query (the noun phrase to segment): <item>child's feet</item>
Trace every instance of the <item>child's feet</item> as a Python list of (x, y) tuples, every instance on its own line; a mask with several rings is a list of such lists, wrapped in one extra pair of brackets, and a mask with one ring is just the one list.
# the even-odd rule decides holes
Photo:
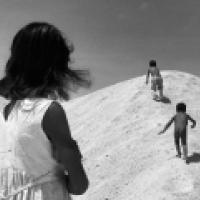
[(160, 100), (162, 100), (162, 96), (158, 95), (157, 94), (157, 99)]
[(152, 96), (155, 101), (158, 97), (158, 96), (155, 92)]
[(187, 164), (189, 164), (189, 161), (186, 157), (185, 162)]
[(189, 165), (189, 161), (188, 158), (184, 156), (183, 159), (187, 165), (188, 163)]
[(188, 160), (187, 151), (187, 145), (183, 145), (183, 160), (185, 160), (186, 164), (189, 164)]
[(177, 154), (176, 156), (177, 158), (181, 158), (181, 154)]

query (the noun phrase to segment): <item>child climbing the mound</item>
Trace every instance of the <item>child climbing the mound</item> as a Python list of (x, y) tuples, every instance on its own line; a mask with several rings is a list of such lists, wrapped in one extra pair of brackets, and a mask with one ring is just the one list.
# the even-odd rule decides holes
[[(149, 64), (149, 68), (146, 76), (146, 84), (148, 84), (150, 74), (151, 76), (151, 89), (153, 92), (153, 99), (157, 100), (159, 100), (157, 101), (162, 100), (163, 96), (163, 79), (160, 73), (160, 71), (158, 67), (157, 68), (156, 60), (150, 60)], [(157, 90), (159, 91), (159, 95), (156, 94)]]
[(189, 163), (187, 157), (187, 127), (189, 119), (193, 124), (192, 123), (191, 128), (193, 128), (196, 126), (196, 122), (191, 116), (186, 113), (186, 104), (181, 102), (176, 105), (176, 113), (165, 126), (163, 130), (157, 134), (163, 134), (170, 126), (174, 121), (174, 140), (177, 153), (177, 157), (181, 157), (180, 141), (181, 139), (181, 142), (183, 150), (183, 158), (186, 162), (187, 164)]
[(23, 27), (14, 37), (11, 48), (11, 54), (6, 65), (5, 75), (0, 82), (0, 90), (2, 95), (10, 101), (4, 109), (5, 127), (7, 127), (7, 136), (9, 136), (7, 146), (9, 150), (5, 152), (4, 161), (0, 160), (0, 199), (4, 199), (9, 200), (13, 199), (22, 200), (71, 200), (71, 194), (78, 195), (84, 194), (88, 187), (89, 183), (87, 176), (82, 163), (82, 156), (78, 144), (72, 137), (65, 110), (62, 104), (63, 100), (68, 100), (68, 92), (74, 86), (90, 86), (89, 75), (89, 71), (72, 69), (70, 65), (70, 55), (73, 49), (69, 42), (65, 39), (60, 30), (53, 25), (45, 22), (33, 22)]

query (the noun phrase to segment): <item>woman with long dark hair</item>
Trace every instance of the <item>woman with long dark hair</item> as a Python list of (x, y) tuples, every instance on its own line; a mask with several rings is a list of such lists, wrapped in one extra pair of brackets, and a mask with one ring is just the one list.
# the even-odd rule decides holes
[(0, 166), (0, 199), (41, 200), (62, 200), (70, 199), (70, 193), (78, 195), (82, 194), (88, 189), (88, 179), (81, 161), (82, 156), (76, 141), (72, 138), (65, 111), (62, 105), (62, 100), (68, 100), (69, 96), (68, 92), (75, 86), (90, 86), (90, 81), (87, 77), (89, 71), (72, 69), (70, 65), (70, 55), (73, 50), (73, 48), (63, 36), (60, 30), (48, 23), (44, 22), (33, 22), (23, 27), (14, 37), (11, 48), (11, 54), (6, 65), (5, 75), (0, 82), (0, 93), (10, 101), (4, 110), (4, 114), (8, 137), (7, 144), (8, 149), (7, 154), (1, 161)]

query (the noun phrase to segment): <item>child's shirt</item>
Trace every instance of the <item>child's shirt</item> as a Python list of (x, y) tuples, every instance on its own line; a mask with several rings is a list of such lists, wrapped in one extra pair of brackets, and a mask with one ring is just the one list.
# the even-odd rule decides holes
[(22, 200), (53, 200), (57, 199), (62, 200), (69, 200), (70, 198), (66, 189), (63, 184), (60, 183), (55, 174), (56, 170), (55, 170), (58, 165), (52, 156), (50, 141), (48, 139), (41, 126), (43, 117), (45, 113), (53, 100), (38, 98), (36, 99), (26, 99), (17, 101), (8, 117), (8, 119), (2, 123), (5, 131), (0, 133), (0, 137), (4, 139), (4, 147), (2, 147), (0, 157), (0, 199), (4, 197), (7, 200), (17, 199)]

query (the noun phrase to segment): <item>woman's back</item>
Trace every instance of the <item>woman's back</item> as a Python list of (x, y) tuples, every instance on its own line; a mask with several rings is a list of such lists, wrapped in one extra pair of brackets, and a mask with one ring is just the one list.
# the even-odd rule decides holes
[[(33, 185), (36, 184), (43, 197), (36, 200), (45, 199), (54, 199), (59, 200), (66, 199), (67, 190), (72, 194), (81, 195), (88, 189), (88, 179), (82, 164), (80, 152), (77, 143), (73, 140), (65, 112), (61, 105), (44, 98), (51, 97), (49, 96), (67, 100), (69, 99), (69, 90), (82, 86), (90, 86), (91, 81), (86, 78), (89, 71), (72, 69), (70, 55), (73, 51), (73, 47), (65, 38), (59, 29), (53, 25), (46, 22), (33, 22), (24, 26), (18, 31), (13, 39), (10, 50), (10, 56), (6, 64), (5, 75), (0, 81), (0, 91), (1, 95), (10, 100), (11, 110), (9, 115), (5, 114), (8, 119), (5, 123), (8, 141), (5, 146), (8, 147), (5, 166), (2, 170), (1, 177), (3, 181), (0, 188), (2, 195), (8, 197), (8, 194), (14, 195), (14, 191), (20, 190), (26, 198), (28, 196), (23, 192), (29, 188), (34, 195)], [(67, 176), (63, 174), (67, 171)]]
[(70, 199), (66, 189), (62, 183), (57, 179), (56, 174), (57, 163), (52, 156), (51, 144), (43, 130), (41, 123), (44, 115), (51, 104), (52, 100), (42, 98), (26, 99), (21, 101), (17, 101), (5, 123), (7, 138), (7, 149), (5, 153), (8, 156), (1, 160), (2, 164), (0, 165), (1, 169), (0, 178), (0, 192), (1, 197), (12, 197), (11, 199), (18, 195), (18, 198), (24, 200), (29, 199), (28, 195), (32, 195), (31, 199), (36, 200)]

